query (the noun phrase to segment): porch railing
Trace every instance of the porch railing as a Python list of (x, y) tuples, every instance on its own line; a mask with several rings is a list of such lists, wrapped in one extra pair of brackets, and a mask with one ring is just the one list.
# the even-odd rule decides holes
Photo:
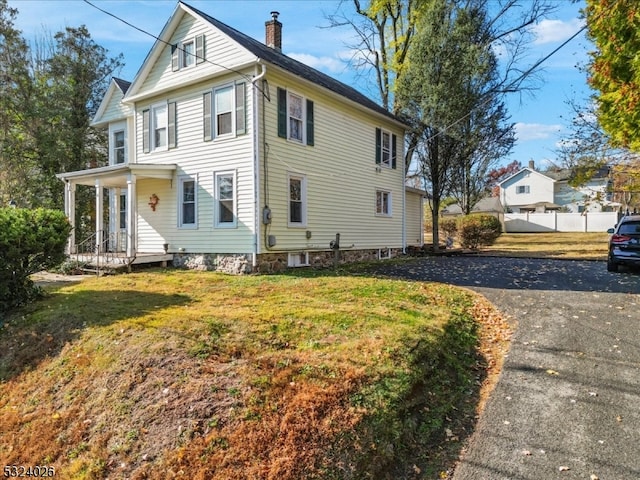
[(99, 274), (109, 267), (113, 267), (117, 265), (127, 265), (132, 261), (126, 255), (126, 243), (127, 239), (126, 232), (108, 232), (101, 230), (95, 232), (75, 246), (75, 259), (78, 264), (84, 264), (90, 266), (88, 270), (94, 271)]

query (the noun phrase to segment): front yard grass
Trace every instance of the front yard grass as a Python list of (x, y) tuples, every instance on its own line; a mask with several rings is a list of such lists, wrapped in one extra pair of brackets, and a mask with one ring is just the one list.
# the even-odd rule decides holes
[(209, 272), (159, 270), (90, 280), (75, 285), (55, 287), (45, 299), (10, 316), (0, 330), (0, 462), (4, 465), (51, 465), (62, 479), (142, 478), (239, 479), (365, 479), (434, 478), (449, 466), (473, 426), (487, 372), (496, 372), (508, 341), (508, 326), (485, 300), (469, 291), (440, 284), (382, 279), (352, 273), (299, 271), (289, 275), (231, 277)]

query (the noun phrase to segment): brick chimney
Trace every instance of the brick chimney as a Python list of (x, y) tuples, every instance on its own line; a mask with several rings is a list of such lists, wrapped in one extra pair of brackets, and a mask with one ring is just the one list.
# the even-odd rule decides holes
[(265, 22), (265, 28), (266, 38), (265, 42), (267, 46), (274, 49), (279, 52), (283, 51), (282, 50), (282, 23), (279, 22), (278, 19), (279, 12), (275, 11), (271, 12), (272, 20)]

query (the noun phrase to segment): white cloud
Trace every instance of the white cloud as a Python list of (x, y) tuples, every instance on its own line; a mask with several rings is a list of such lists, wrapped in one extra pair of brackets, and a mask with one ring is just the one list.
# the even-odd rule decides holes
[(574, 34), (584, 26), (584, 19), (575, 18), (568, 21), (546, 19), (536, 24), (533, 30), (535, 37), (535, 44), (539, 45), (564, 41)]
[(520, 122), (515, 124), (516, 137), (520, 141), (545, 140), (549, 139), (557, 135), (561, 131), (563, 130), (563, 126), (558, 124), (549, 124), (527, 123)]
[(338, 58), (326, 56), (320, 56), (320, 57), (304, 53), (289, 53), (286, 55), (311, 67), (325, 72), (340, 73), (345, 69), (345, 64)]

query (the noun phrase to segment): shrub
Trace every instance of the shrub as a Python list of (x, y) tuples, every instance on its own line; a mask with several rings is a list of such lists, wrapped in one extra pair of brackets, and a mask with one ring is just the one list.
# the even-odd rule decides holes
[(444, 238), (450, 237), (455, 238), (458, 231), (458, 226), (456, 218), (444, 218), (439, 221), (439, 228)]
[(0, 208), (0, 313), (4, 312), (33, 298), (37, 292), (30, 278), (31, 274), (57, 266), (65, 259), (64, 249), (71, 227), (65, 215), (59, 211), (39, 208), (34, 210), (9, 208)]
[(475, 214), (462, 217), (460, 219), (459, 231), (460, 235), (460, 242), (464, 248), (476, 249), (480, 246), (486, 246), (494, 243), (501, 233), (501, 225), (499, 220), (495, 217), (491, 215), (479, 214)]

